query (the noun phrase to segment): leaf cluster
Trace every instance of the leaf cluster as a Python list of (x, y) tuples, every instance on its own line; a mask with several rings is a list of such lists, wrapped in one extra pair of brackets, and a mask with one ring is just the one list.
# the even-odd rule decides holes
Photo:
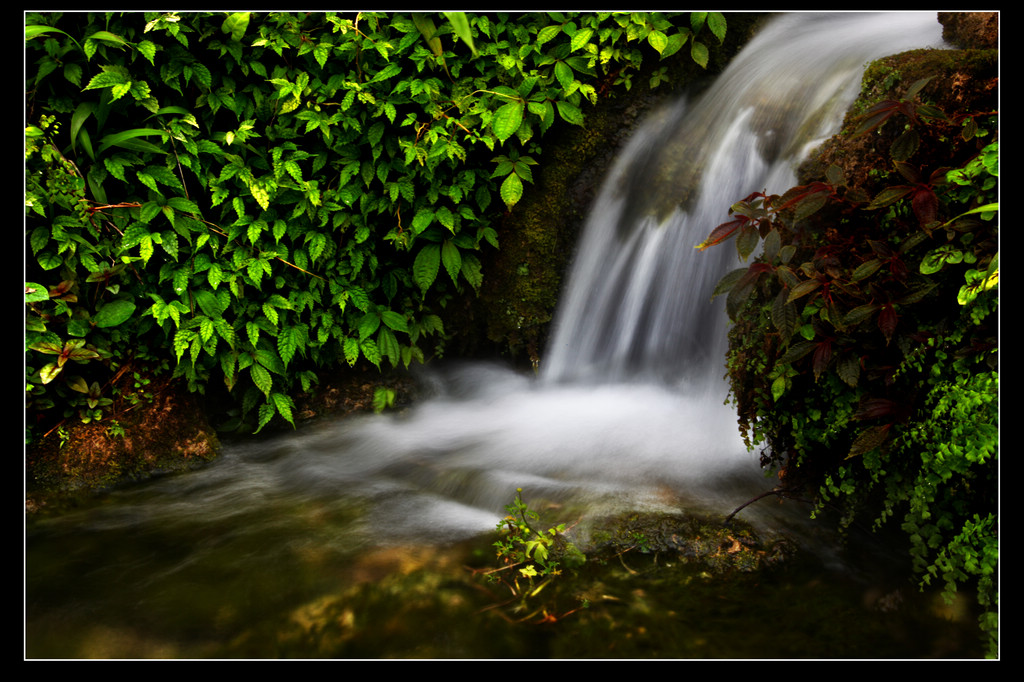
[[(986, 609), (995, 609), (997, 544), (995, 517), (998, 440), (998, 142), (991, 138), (998, 124), (994, 116), (963, 115), (962, 134), (951, 139), (946, 149), (927, 149), (927, 156), (954, 158), (966, 148), (971, 159), (959, 168), (920, 169), (901, 143), (890, 149), (892, 171), (874, 197), (847, 182), (842, 168), (831, 166), (823, 178), (777, 195), (753, 194), (731, 208), (731, 219), (714, 229), (699, 249), (735, 238), (740, 256), (753, 262), (726, 275), (717, 287), (735, 324), (730, 332), (729, 373), (743, 433), (749, 446), (762, 445), (762, 464), (780, 466), (784, 477), (818, 488), (821, 502), (843, 504), (845, 524), (862, 514), (873, 515), (879, 524), (898, 513), (923, 584), (940, 575), (950, 596), (959, 584), (974, 582)], [(893, 116), (902, 115), (909, 131), (935, 120), (948, 127), (951, 121), (933, 105), (908, 105), (927, 80), (913, 84), (907, 99), (884, 102), (866, 112), (862, 132)], [(982, 618), (985, 629), (994, 637), (990, 611)], [(918, 136), (934, 144), (942, 135)]]
[[(566, 527), (564, 523), (545, 529), (536, 528), (540, 520), (540, 514), (528, 506), (522, 497), (522, 489), (518, 488), (513, 502), (505, 506), (507, 514), (496, 526), (501, 538), (494, 543), (497, 557), (502, 564), (502, 568), (515, 568), (518, 573), (506, 582), (515, 595), (535, 596), (556, 576), (561, 574), (560, 559), (567, 556), (575, 562), (581, 561), (582, 557), (563, 537)], [(520, 578), (524, 578), (530, 587), (526, 589), (519, 585)], [(544, 579), (535, 585), (534, 578)]]
[[(440, 351), (445, 339), (444, 309), (452, 299), (479, 291), (483, 279), (482, 250), (497, 248), (496, 217), (515, 207), (529, 182), (540, 137), (556, 123), (582, 125), (585, 107), (636, 71), (646, 51), (662, 58), (689, 44), (696, 59), (707, 51), (702, 35), (724, 36), (724, 19), (715, 13), (481, 14), (170, 12), (118, 13), (26, 14), (26, 218), (29, 327), (27, 374), (30, 394), (62, 391), (30, 401), (33, 408), (51, 407), (79, 393), (64, 382), (66, 363), (90, 360), (101, 385), (134, 353), (174, 364), (173, 373), (195, 390), (225, 392), (258, 430), (277, 418), (294, 423), (294, 392), (311, 390), (321, 372), (340, 365), (407, 366)], [(58, 355), (54, 364), (38, 363), (39, 354)]]

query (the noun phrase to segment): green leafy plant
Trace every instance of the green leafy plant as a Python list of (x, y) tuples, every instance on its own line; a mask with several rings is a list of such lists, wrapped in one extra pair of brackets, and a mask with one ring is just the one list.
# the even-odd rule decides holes
[[(521, 566), (518, 570), (521, 575), (529, 579), (540, 576), (554, 576), (560, 574), (559, 565), (552, 555), (552, 551), (566, 527), (564, 523), (539, 531), (533, 527), (540, 519), (539, 514), (528, 507), (522, 498), (522, 488), (517, 488), (516, 495), (512, 503), (506, 506), (507, 516), (499, 522), (497, 529), (504, 536), (495, 543), (498, 559), (508, 566)], [(537, 587), (533, 593), (539, 592), (542, 587)]]
[[(646, 53), (662, 59), (689, 43), (695, 59), (707, 56), (706, 34), (722, 39), (726, 21), (720, 14), (602, 13), (468, 14), (142, 12), (138, 13), (26, 13), (26, 178), (27, 280), (38, 298), (27, 300), (30, 409), (83, 399), (62, 380), (64, 364), (88, 359), (92, 374), (82, 379), (103, 385), (137, 353), (196, 391), (223, 394), (240, 407), (244, 424), (259, 431), (275, 420), (294, 423), (294, 392), (311, 390), (321, 373), (339, 366), (408, 367), (444, 350), (446, 309), (454, 299), (475, 294), (483, 283), (482, 251), (498, 246), (497, 219), (521, 200), (544, 134), (556, 125), (583, 125), (586, 108), (637, 71)], [(40, 373), (36, 353), (60, 358)]]
[[(507, 514), (496, 526), (500, 537), (494, 544), (501, 567), (487, 572), (489, 579), (500, 582), (508, 588), (514, 599), (519, 601), (518, 609), (526, 609), (526, 600), (535, 597), (562, 573), (561, 563), (574, 568), (583, 564), (587, 559), (575, 546), (563, 537), (567, 524), (562, 523), (546, 528), (539, 528), (540, 514), (528, 506), (522, 497), (522, 489), (518, 487), (513, 502), (505, 506)], [(557, 620), (541, 605), (526, 618), (543, 611), (545, 621)]]

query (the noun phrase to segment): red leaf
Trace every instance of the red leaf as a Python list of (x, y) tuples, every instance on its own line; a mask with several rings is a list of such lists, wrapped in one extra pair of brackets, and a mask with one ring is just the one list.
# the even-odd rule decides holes
[(937, 219), (938, 207), (938, 199), (934, 191), (929, 187), (921, 185), (914, 191), (912, 201), (913, 210), (921, 225), (927, 225)]
[(898, 321), (898, 316), (892, 304), (888, 303), (883, 305), (879, 316), (878, 325), (883, 334), (886, 338), (887, 344), (890, 342)]
[(749, 218), (741, 216), (717, 226), (703, 242), (695, 247), (701, 250), (704, 250), (729, 238), (737, 230), (748, 222)]
[(816, 382), (827, 366), (831, 358), (832, 353), (831, 348), (831, 340), (825, 340), (817, 344), (814, 351), (812, 364)]
[(895, 416), (902, 418), (908, 411), (906, 406), (899, 402), (882, 398), (873, 398), (864, 401), (854, 416), (855, 419), (872, 419), (884, 417)]

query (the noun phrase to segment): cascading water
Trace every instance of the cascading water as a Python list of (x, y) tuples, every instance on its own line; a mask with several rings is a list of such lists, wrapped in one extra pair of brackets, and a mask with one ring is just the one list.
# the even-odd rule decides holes
[[(781, 192), (793, 184), (795, 166), (813, 143), (832, 132), (855, 94), (866, 61), (910, 48), (941, 45), (941, 30), (934, 13), (868, 14), (781, 15), (770, 22), (703, 96), (661, 110), (634, 137), (609, 177), (583, 235), (538, 379), (487, 365), (462, 365), (438, 374), (436, 394), (403, 414), (348, 418), (256, 444), (233, 445), (206, 470), (117, 492), (102, 506), (34, 524), (28, 535), (29, 619), (36, 637), (58, 650), (69, 633), (64, 618), (95, 630), (94, 620), (133, 617), (145, 623), (177, 619), (183, 603), (171, 595), (198, 593), (213, 606), (229, 592), (265, 592), (264, 580), (278, 601), (292, 598), (296, 571), (306, 574), (358, 548), (465, 538), (491, 529), (517, 488), (582, 508), (711, 507), (724, 513), (763, 487), (754, 455), (745, 452), (726, 398), (723, 366), (727, 324), (720, 302), (709, 301), (714, 283), (737, 262), (731, 245), (699, 253), (693, 247), (726, 217), (729, 205), (755, 191)], [(237, 606), (225, 604), (213, 613), (193, 605), (207, 622), (228, 618)], [(310, 577), (299, 598), (307, 598), (333, 577)]]
[(545, 380), (602, 382), (643, 378), (676, 382), (684, 377), (717, 384), (725, 349), (726, 320), (721, 306), (710, 301), (714, 286), (726, 271), (739, 265), (730, 246), (697, 253), (694, 248), (715, 225), (725, 221), (727, 206), (755, 191), (781, 192), (795, 184), (795, 169), (812, 146), (834, 131), (857, 93), (866, 61), (940, 40), (933, 16), (926, 13), (873, 15), (855, 14), (791, 15), (778, 18), (756, 36), (706, 93), (693, 103), (683, 101), (663, 111), (637, 133), (608, 178), (584, 232), (577, 259), (559, 308), (554, 336), (544, 359)]

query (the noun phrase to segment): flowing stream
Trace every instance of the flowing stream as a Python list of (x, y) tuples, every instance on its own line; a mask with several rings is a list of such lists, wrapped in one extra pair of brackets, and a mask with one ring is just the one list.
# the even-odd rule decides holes
[[(800, 14), (777, 17), (749, 44), (705, 95), (658, 111), (635, 135), (608, 178), (582, 237), (539, 376), (525, 376), (488, 364), (453, 364), (424, 377), (434, 394), (402, 413), (323, 421), (282, 437), (227, 445), (223, 456), (205, 469), (116, 491), (89, 507), (29, 524), (26, 535), (26, 652), (28, 657), (500, 656), (485, 645), (453, 644), (427, 650), (387, 643), (398, 627), (445, 631), (446, 641), (464, 641), (442, 613), (400, 626), (381, 615), (379, 631), (354, 634), (360, 617), (359, 593), (330, 597), (343, 586), (372, 585), (381, 590), (435, 550), (487, 537), (519, 487), (527, 497), (586, 516), (622, 511), (703, 510), (724, 514), (770, 486), (740, 440), (723, 379), (727, 324), (720, 301), (710, 302), (711, 288), (737, 261), (732, 245), (700, 253), (692, 247), (727, 216), (728, 205), (757, 190), (782, 191), (795, 183), (795, 166), (813, 145), (835, 130), (858, 89), (863, 66), (871, 59), (917, 47), (941, 46), (941, 28), (932, 14)], [(806, 520), (807, 509), (765, 504), (744, 512), (756, 524), (793, 533), (827, 566), (841, 565), (840, 551)], [(509, 655), (606, 655), (602, 638), (593, 649), (559, 649), (501, 641)], [(348, 633), (329, 648), (309, 633), (324, 631), (314, 614), (331, 612), (331, 628)], [(683, 653), (698, 656), (772, 656), (727, 648)], [(281, 634), (284, 623), (306, 634), (306, 640)], [(769, 632), (773, 626), (748, 615), (744, 621)], [(413, 589), (395, 614), (423, 595)], [(809, 650), (828, 657), (829, 646), (821, 641)], [(467, 633), (483, 626), (463, 621)]]

